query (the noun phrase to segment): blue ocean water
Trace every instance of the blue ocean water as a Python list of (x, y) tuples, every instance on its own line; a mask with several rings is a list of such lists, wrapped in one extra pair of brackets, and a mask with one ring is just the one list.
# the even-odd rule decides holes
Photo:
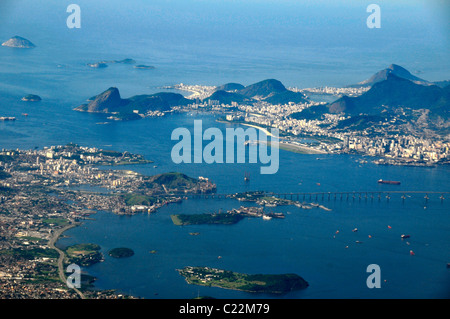
[[(340, 6), (330, 1), (305, 2), (287, 1), (283, 4), (273, 1), (213, 2), (199, 1), (128, 1), (126, 9), (117, 1), (77, 1), (82, 10), (82, 28), (77, 30), (66, 28), (67, 4), (56, 1), (3, 1), (0, 5), (0, 38), (2, 42), (16, 34), (27, 38), (38, 46), (30, 51), (0, 47), (0, 116), (16, 116), (16, 122), (0, 122), (0, 148), (28, 149), (72, 142), (84, 145), (139, 153), (154, 161), (157, 166), (134, 166), (134, 170), (150, 175), (170, 171), (180, 171), (192, 176), (207, 176), (218, 184), (218, 192), (227, 193), (254, 190), (281, 192), (379, 191), (384, 190), (423, 191), (450, 191), (449, 167), (420, 168), (359, 164), (360, 157), (337, 155), (302, 155), (280, 151), (280, 169), (276, 175), (260, 175), (260, 164), (174, 164), (170, 156), (172, 131), (178, 127), (193, 128), (193, 119), (202, 119), (204, 127), (227, 128), (226, 124), (217, 123), (215, 114), (175, 114), (164, 117), (106, 124), (104, 115), (80, 113), (72, 110), (88, 98), (116, 85), (123, 97), (162, 91), (159, 87), (178, 83), (212, 85), (236, 81), (245, 85), (269, 78), (277, 78), (287, 86), (305, 87), (354, 84), (394, 62), (429, 80), (446, 80), (449, 74), (448, 21), (442, 17), (442, 7), (436, 2), (379, 2), (382, 9), (382, 29), (370, 30), (365, 25), (367, 3), (352, 0)], [(449, 199), (440, 202), (438, 194), (426, 202), (421, 194), (402, 201), (396, 194), (389, 200), (317, 199), (331, 210), (302, 210), (295, 207), (277, 207), (272, 209), (286, 213), (285, 220), (246, 219), (233, 226), (202, 226), (178, 227), (172, 224), (169, 214), (207, 212), (239, 207), (241, 203), (230, 200), (190, 200), (165, 207), (153, 215), (117, 216), (107, 212), (100, 212), (82, 226), (68, 231), (58, 244), (62, 246), (82, 242), (98, 243), (104, 252), (119, 245), (132, 248), (136, 253), (132, 258), (117, 260), (104, 256), (106, 261), (83, 270), (97, 277), (96, 288), (114, 289), (148, 298), (190, 298), (199, 295), (244, 298), (443, 298), (449, 297), (450, 275), (446, 265), (449, 261)], [(281, 296), (261, 295), (188, 285), (175, 269), (189, 265), (202, 265), (252, 273), (298, 273), (311, 284), (307, 289)], [(133, 58), (140, 64), (155, 65), (155, 70), (135, 70), (130, 65), (112, 64), (104, 69), (90, 69), (86, 63)], [(368, 289), (366, 266), (374, 263), (381, 266), (382, 289)], [(41, 95), (42, 102), (25, 104), (20, 98), (29, 93)], [(403, 181), (401, 186), (376, 184), (379, 178)], [(242, 177), (250, 171), (251, 181), (246, 185)], [(408, 242), (399, 238), (403, 233), (412, 234)], [(188, 235), (198, 230), (199, 236)]]

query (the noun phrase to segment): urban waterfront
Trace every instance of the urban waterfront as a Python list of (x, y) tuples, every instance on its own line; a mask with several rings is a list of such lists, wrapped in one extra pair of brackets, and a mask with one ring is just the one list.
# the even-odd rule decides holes
[[(312, 284), (305, 290), (281, 296), (281, 298), (438, 298), (446, 296), (449, 278), (446, 253), (449, 215), (449, 199), (440, 200), (441, 194), (429, 194), (429, 201), (424, 198), (425, 194), (411, 194), (403, 200), (401, 194), (390, 194), (389, 201), (385, 196), (370, 198), (356, 196), (328, 198), (327, 192), (352, 192), (445, 191), (449, 189), (448, 167), (422, 167), (385, 166), (361, 162), (364, 157), (345, 155), (303, 155), (280, 150), (280, 171), (274, 175), (259, 175), (259, 164), (188, 164), (176, 165), (168, 161), (157, 161), (157, 168), (152, 164), (132, 168), (146, 174), (154, 174), (154, 170), (181, 171), (191, 176), (206, 176), (217, 184), (217, 193), (228, 194), (245, 191), (259, 190), (283, 193), (308, 192), (325, 192), (324, 199), (306, 196), (305, 203), (316, 202), (332, 210), (328, 211), (317, 208), (307, 210), (292, 206), (267, 207), (266, 209), (284, 213), (287, 218), (276, 220), (246, 219), (236, 225), (197, 225), (178, 227), (172, 223), (169, 215), (217, 212), (239, 207), (242, 203), (232, 199), (190, 198), (179, 204), (170, 204), (149, 215), (145, 213), (132, 216), (119, 216), (103, 212), (92, 216), (96, 221), (86, 221), (84, 226), (72, 229), (64, 234), (70, 237), (59, 240), (58, 245), (66, 245), (78, 242), (95, 242), (105, 251), (114, 246), (130, 246), (137, 254), (127, 261), (107, 259), (102, 263), (91, 266), (85, 271), (99, 278), (95, 286), (105, 289), (117, 288), (123, 293), (142, 296), (146, 298), (191, 298), (198, 294), (216, 297), (259, 298), (274, 298), (268, 294), (263, 296), (214, 288), (188, 286), (175, 270), (187, 266), (208, 266), (250, 273), (298, 273)], [(381, 266), (383, 283), (381, 289), (369, 289), (366, 285), (367, 276), (366, 267), (374, 263)], [(188, 124), (192, 117), (187, 114), (149, 120), (167, 127), (156, 130), (170, 132), (169, 122)], [(384, 185), (376, 183), (380, 178), (400, 180), (402, 185)], [(210, 125), (221, 125), (214, 122), (214, 116), (204, 115), (201, 119)], [(245, 172), (250, 172), (250, 182), (244, 182)], [(407, 240), (401, 238), (402, 233), (412, 237)], [(199, 232), (199, 236), (191, 236), (192, 232)], [(410, 256), (411, 249), (416, 255)]]

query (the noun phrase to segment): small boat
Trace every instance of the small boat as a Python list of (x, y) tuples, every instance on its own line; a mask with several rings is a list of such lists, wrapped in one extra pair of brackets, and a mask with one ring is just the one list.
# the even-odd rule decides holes
[(355, 228), (351, 231), (356, 232), (359, 230), (356, 228)]
[(410, 238), (410, 235), (406, 235), (402, 234), (401, 237), (403, 239)]
[(267, 215), (263, 215), (263, 220), (271, 220), (272, 218), (272, 217)]
[(413, 256), (416, 254), (411, 250), (410, 251), (410, 255)]

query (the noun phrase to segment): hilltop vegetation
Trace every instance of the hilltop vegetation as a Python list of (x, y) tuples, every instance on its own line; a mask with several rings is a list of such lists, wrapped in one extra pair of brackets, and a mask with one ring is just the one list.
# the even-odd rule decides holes
[(145, 187), (152, 188), (164, 185), (168, 189), (186, 189), (195, 186), (198, 181), (197, 179), (188, 176), (182, 173), (176, 172), (172, 172), (166, 173), (156, 175), (148, 178), (145, 183)]
[(142, 194), (129, 193), (125, 195), (124, 194), (124, 199), (127, 206), (141, 205), (150, 206), (154, 204), (157, 200), (155, 197)]

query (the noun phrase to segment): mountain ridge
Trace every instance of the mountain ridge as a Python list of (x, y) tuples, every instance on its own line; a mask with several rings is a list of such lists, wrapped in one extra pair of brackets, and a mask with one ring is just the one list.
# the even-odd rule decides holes
[(114, 87), (110, 87), (110, 88), (96, 96), (89, 99), (89, 104), (83, 104), (75, 108), (76, 111), (80, 111), (92, 113), (112, 113), (117, 112), (125, 114), (129, 114), (137, 112), (140, 113), (145, 113), (149, 111), (167, 111), (174, 106), (191, 104), (191, 101), (185, 98), (181, 94), (166, 92), (161, 92), (149, 95), (136, 95), (126, 99), (121, 98), (118, 88)]
[(254, 103), (258, 101), (264, 101), (271, 104), (286, 104), (290, 102), (301, 103), (308, 101), (306, 97), (303, 93), (290, 91), (278, 80), (274, 79), (267, 79), (249, 85), (244, 87), (244, 86), (238, 83), (228, 83), (217, 87), (213, 94), (204, 100), (216, 100), (224, 104), (231, 104), (231, 102), (244, 103)]
[(450, 99), (450, 86), (442, 88), (436, 85), (422, 85), (406, 79), (397, 76), (393, 74), (388, 74), (387, 79), (376, 83), (367, 91), (359, 96), (351, 97), (345, 95), (333, 102), (323, 105), (317, 105), (296, 113), (291, 114), (291, 117), (296, 118), (319, 119), (324, 113), (339, 114), (345, 114), (355, 116), (362, 114), (373, 115), (378, 115), (382, 112), (400, 107), (409, 108), (413, 110), (425, 109), (429, 109), (433, 117), (441, 116), (445, 119), (449, 119)]
[(432, 85), (429, 81), (425, 80), (413, 75), (407, 70), (399, 65), (395, 64), (391, 64), (385, 69), (379, 71), (372, 75), (370, 78), (360, 82), (353, 86), (362, 86), (364, 87), (368, 86), (372, 86), (377, 83), (387, 79), (389, 75), (393, 74), (398, 77), (406, 79), (416, 83), (417, 84), (428, 85)]

